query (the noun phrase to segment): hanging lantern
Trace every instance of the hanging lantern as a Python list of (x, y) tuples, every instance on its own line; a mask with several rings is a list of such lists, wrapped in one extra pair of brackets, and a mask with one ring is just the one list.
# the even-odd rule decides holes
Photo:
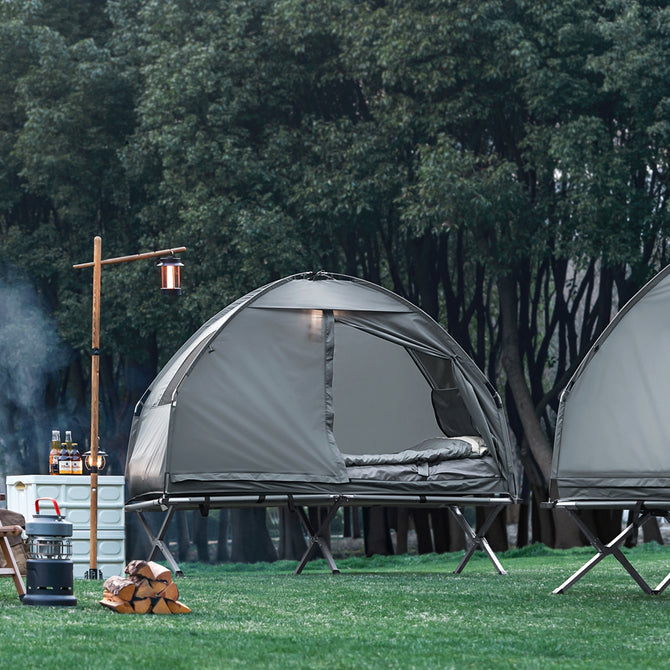
[(106, 452), (99, 450), (97, 454), (97, 463), (94, 463), (92, 452), (88, 451), (83, 454), (84, 462), (86, 469), (90, 472), (94, 471), (101, 472), (105, 468), (107, 455)]
[(157, 266), (161, 268), (161, 290), (164, 294), (171, 295), (181, 295), (180, 270), (183, 265), (179, 257), (171, 256), (161, 258)]

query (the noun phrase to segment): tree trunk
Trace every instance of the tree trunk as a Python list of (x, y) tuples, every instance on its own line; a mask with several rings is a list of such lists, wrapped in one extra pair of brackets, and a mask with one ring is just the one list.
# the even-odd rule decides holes
[(433, 535), (434, 548), (435, 552), (440, 554), (450, 551), (450, 535), (449, 531), (450, 513), (447, 509), (438, 508), (429, 511)]
[(543, 476), (546, 489), (550, 478), (552, 455), (552, 450), (536, 415), (534, 406), (526, 380), (519, 349), (516, 296), (514, 279), (510, 276), (505, 276), (499, 280), (498, 284), (501, 308), (502, 330), (502, 363), (506, 373), (508, 382), (520, 420), (531, 452)]
[(396, 542), (396, 554), (408, 554), (409, 512), (408, 508), (398, 508), (397, 513)]
[(178, 559), (180, 562), (187, 561), (191, 542), (188, 524), (188, 517), (186, 511), (181, 510), (176, 512), (175, 516), (177, 521), (177, 532), (178, 554)]
[(359, 513), (359, 507), (352, 507), (351, 510), (352, 510), (353, 532), (353, 538), (357, 539), (361, 538), (361, 533)]
[(348, 537), (354, 539), (360, 538), (361, 534), (359, 516), (359, 508), (354, 506), (351, 507), (347, 506), (343, 508), (343, 537)]
[(278, 555), (279, 559), (292, 560), (300, 560), (306, 551), (307, 547), (302, 527), (299, 519), (296, 513), (286, 508), (280, 508), (279, 513), (279, 546)]
[(516, 547), (519, 548), (526, 546), (530, 543), (530, 530), (529, 525), (530, 503), (530, 491), (528, 479), (524, 473), (521, 491), (521, 502), (519, 506), (516, 543)]
[(220, 563), (229, 561), (228, 542), (229, 514), (228, 509), (221, 509), (219, 512), (219, 519), (217, 541), (217, 548), (216, 561)]
[(389, 529), (387, 509), (382, 507), (363, 507), (364, 533), (364, 538), (365, 552), (366, 556), (379, 555), (393, 555), (393, 546)]
[(198, 562), (210, 563), (208, 541), (208, 523), (209, 517), (203, 515), (197, 510), (193, 512), (194, 530), (194, 543), (196, 547), (197, 555)]
[(449, 518), (449, 543), (450, 551), (458, 551), (466, 549), (466, 537), (465, 533), (459, 524), (453, 518)]
[(231, 525), (232, 537), (231, 558), (232, 562), (252, 563), (257, 562), (272, 562), (277, 560), (277, 554), (267, 529), (266, 518), (266, 510), (263, 508), (245, 509), (235, 509), (231, 511)]
[[(509, 550), (509, 546), (505, 518), (505, 512), (501, 511), (496, 517), (486, 533), (485, 537), (494, 552)], [(490, 512), (490, 509), (485, 507), (476, 507), (476, 521), (477, 527), (482, 525)]]
[(433, 544), (430, 526), (428, 511), (424, 509), (413, 509), (412, 512), (416, 532), (417, 544), (417, 549), (419, 554), (433, 553)]
[(343, 512), (343, 537), (348, 538), (352, 537), (351, 518), (351, 507), (344, 507)]
[(663, 544), (663, 540), (658, 522), (658, 518), (654, 517), (643, 526), (643, 539), (644, 543), (654, 541), (659, 544)]
[[(551, 471), (552, 449), (538, 419), (526, 379), (519, 349), (516, 294), (514, 279), (508, 275), (499, 280), (498, 285), (500, 300), (502, 327), (502, 361), (517, 412), (523, 428), (524, 436), (531, 454), (543, 479), (542, 486), (544, 493), (536, 502), (546, 500)], [(563, 548), (584, 544), (580, 538), (580, 534), (575, 524), (570, 521), (567, 514), (560, 510), (554, 510), (553, 541), (548, 545)], [(538, 522), (545, 523), (545, 515), (538, 509)], [(539, 529), (544, 537), (548, 536), (547, 529)], [(538, 486), (535, 493), (540, 493)]]

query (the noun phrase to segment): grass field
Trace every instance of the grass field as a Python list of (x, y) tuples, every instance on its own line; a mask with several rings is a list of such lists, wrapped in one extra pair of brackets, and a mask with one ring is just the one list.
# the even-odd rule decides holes
[[(293, 577), (294, 563), (216, 566), (185, 564), (186, 577), (177, 580), (181, 600), (193, 610), (188, 615), (121, 615), (100, 607), (102, 583), (76, 580), (77, 607), (68, 608), (22, 606), (9, 578), (0, 579), (0, 654), (6, 668), (76, 670), (130, 668), (167, 670), (213, 668), (331, 669), (556, 668), (670, 668), (670, 590), (658, 596), (646, 596), (611, 556), (563, 595), (551, 595), (552, 590), (594, 553), (588, 548), (560, 552), (536, 545), (500, 555), (509, 576), (498, 576), (485, 555), (475, 555), (461, 575), (452, 574), (460, 554), (338, 559), (342, 575), (331, 576), (324, 561), (313, 561), (301, 576)], [(649, 544), (626, 551), (628, 556), (653, 586), (670, 570), (670, 548)]]

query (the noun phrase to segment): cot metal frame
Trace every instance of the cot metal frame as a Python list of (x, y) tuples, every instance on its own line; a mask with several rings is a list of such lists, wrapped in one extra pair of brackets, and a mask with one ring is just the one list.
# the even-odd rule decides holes
[[(169, 549), (165, 537), (175, 511), (199, 509), (206, 516), (210, 509), (272, 507), (285, 507), (296, 512), (307, 534), (307, 548), (294, 572), (295, 576), (301, 573), (315, 550), (319, 548), (333, 574), (340, 574), (327, 540), (330, 525), (340, 508), (348, 506), (373, 507), (377, 506), (400, 507), (446, 508), (465, 533), (467, 547), (465, 553), (454, 573), (461, 573), (477, 549), (484, 552), (500, 575), (508, 575), (485, 537), (494, 520), (504, 507), (517, 501), (511, 496), (477, 497), (459, 497), (435, 495), (406, 495), (380, 496), (365, 494), (303, 495), (280, 495), (230, 496), (163, 496), (154, 499), (127, 503), (125, 509), (129, 512), (135, 512), (151, 544), (148, 560), (154, 560), (158, 552), (162, 554), (175, 575), (183, 577), (183, 572)], [(467, 506), (488, 507), (488, 512), (483, 522), (476, 531), (463, 515), (463, 508)], [(308, 506), (323, 506), (329, 509), (316, 529), (305, 511)], [(158, 530), (155, 534), (145, 516), (146, 512), (163, 512), (164, 516)]]
[[(624, 542), (631, 534), (635, 533), (654, 517), (663, 517), (670, 522), (670, 501), (593, 501), (556, 500), (542, 505), (549, 509), (561, 509), (566, 511), (596, 551), (595, 555), (585, 563), (557, 588), (553, 590), (552, 594), (563, 594), (608, 555), (613, 556), (646, 594), (651, 595), (661, 594), (670, 583), (670, 573), (654, 588), (642, 576), (623, 553), (621, 548)], [(589, 509), (620, 509), (629, 511), (628, 523), (618, 535), (606, 543), (596, 536), (580, 516), (579, 511)]]

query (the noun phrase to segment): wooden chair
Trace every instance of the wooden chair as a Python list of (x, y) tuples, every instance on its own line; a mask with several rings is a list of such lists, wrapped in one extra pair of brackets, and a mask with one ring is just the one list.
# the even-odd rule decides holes
[(5, 576), (12, 577), (14, 581), (19, 597), (22, 598), (27, 593), (15, 558), (7, 537), (21, 535), (22, 531), (21, 527), (17, 525), (2, 526), (0, 523), (0, 549), (5, 560), (7, 567), (0, 567), (0, 577)]

